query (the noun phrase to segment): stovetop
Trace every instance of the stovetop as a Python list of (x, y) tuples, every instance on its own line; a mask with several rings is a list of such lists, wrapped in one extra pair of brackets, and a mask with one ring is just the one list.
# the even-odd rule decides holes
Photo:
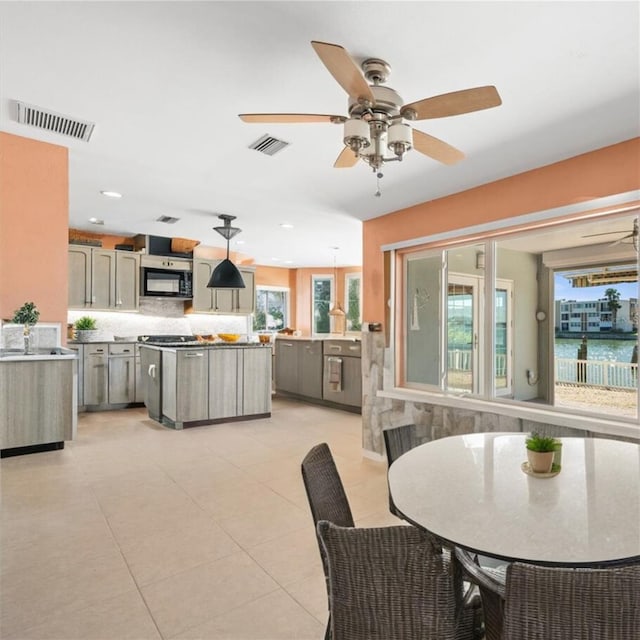
[(158, 335), (139, 335), (137, 339), (140, 342), (158, 344), (165, 344), (168, 346), (176, 344), (178, 345), (183, 344), (199, 344), (195, 336), (193, 335), (179, 335), (162, 334)]

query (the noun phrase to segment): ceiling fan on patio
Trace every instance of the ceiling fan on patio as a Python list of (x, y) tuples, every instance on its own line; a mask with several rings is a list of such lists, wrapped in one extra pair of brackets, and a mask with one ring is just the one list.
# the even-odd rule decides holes
[(392, 69), (388, 63), (378, 58), (366, 58), (359, 67), (343, 46), (312, 40), (311, 45), (324, 65), (349, 96), (347, 115), (280, 113), (266, 113), (238, 114), (244, 122), (288, 124), (327, 123), (344, 125), (343, 141), (345, 146), (334, 163), (335, 168), (353, 167), (359, 159), (369, 165), (378, 178), (383, 177), (379, 172), (385, 162), (402, 160), (405, 153), (412, 148), (444, 164), (454, 164), (465, 158), (462, 152), (445, 142), (411, 127), (405, 121), (415, 121), (459, 115), (499, 106), (502, 102), (495, 86), (483, 86), (447, 93), (406, 104), (395, 90), (384, 85)]
[(633, 223), (632, 230), (629, 232), (623, 230), (621, 231), (616, 231), (593, 234), (589, 234), (582, 236), (584, 238), (610, 235), (617, 234), (626, 234), (610, 243), (610, 247), (621, 243), (632, 244), (635, 250), (638, 251), (640, 239), (639, 241), (640, 230), (638, 218), (634, 218)]

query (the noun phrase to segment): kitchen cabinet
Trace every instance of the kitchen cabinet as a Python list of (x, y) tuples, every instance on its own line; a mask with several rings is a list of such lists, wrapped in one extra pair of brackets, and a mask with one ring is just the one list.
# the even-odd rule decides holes
[[(324, 358), (323, 379), (323, 400), (360, 408), (362, 404), (362, 378), (361, 355), (361, 342), (346, 340), (326, 340), (323, 345)], [(332, 358), (339, 362), (341, 374), (339, 384), (331, 384), (329, 363)]]
[(208, 355), (205, 349), (189, 349), (187, 350), (163, 350), (162, 357), (162, 411), (163, 419), (167, 418), (176, 428), (181, 429), (185, 422), (204, 421), (209, 419), (209, 388)]
[(109, 363), (108, 354), (108, 343), (88, 343), (84, 345), (84, 387), (83, 392), (84, 402), (86, 406), (99, 405), (104, 405), (108, 403), (109, 380), (108, 367)]
[(219, 419), (233, 417), (242, 414), (242, 376), (243, 372), (242, 363), (243, 350), (233, 347), (228, 348), (218, 348), (209, 350), (209, 419)]
[(241, 416), (247, 416), (271, 413), (271, 349), (266, 347), (260, 348), (246, 348), (231, 347), (209, 349), (209, 418), (213, 420)]
[(84, 344), (69, 344), (68, 348), (77, 354), (77, 392), (76, 396), (77, 400), (77, 407), (82, 407), (84, 404)]
[(140, 263), (140, 254), (130, 252), (73, 246), (69, 247), (69, 308), (88, 308), (96, 310), (134, 310), (138, 308), (138, 298)]
[(70, 245), (68, 251), (68, 304), (69, 308), (83, 308), (91, 306), (91, 271), (92, 251), (90, 247)]
[(244, 289), (210, 289), (207, 285), (213, 272), (220, 261), (216, 261), (200, 259), (194, 259), (193, 264), (193, 311), (203, 313), (238, 314), (248, 315), (255, 310), (255, 270), (245, 267), (238, 267), (246, 286)]
[(271, 414), (271, 388), (272, 366), (272, 349), (268, 347), (258, 348), (246, 349), (242, 351), (243, 358), (242, 369), (242, 396), (243, 404), (242, 415), (246, 416)]
[(277, 338), (276, 343), (276, 390), (284, 392), (318, 399), (322, 399), (322, 379), (323, 361), (322, 342), (307, 340), (289, 340)]
[(129, 343), (124, 344), (109, 344), (108, 367), (108, 403), (113, 405), (120, 404), (127, 404), (135, 402), (135, 345)]
[(140, 355), (139, 359), (140, 363), (142, 382), (139, 386), (136, 382), (136, 394), (139, 389), (148, 410), (149, 416), (156, 421), (161, 421), (162, 417), (162, 386), (161, 382), (162, 360), (162, 350), (142, 346), (139, 350)]
[(78, 391), (78, 404), (89, 410), (107, 410), (143, 401), (144, 387), (140, 377), (140, 361), (137, 343), (125, 342), (115, 343), (87, 343), (80, 345), (70, 345), (71, 348), (80, 349), (79, 354), (83, 352), (82, 364), (79, 368), (79, 377), (82, 381)]
[(65, 440), (73, 439), (76, 423), (76, 409), (74, 405), (74, 388), (75, 359), (57, 359), (18, 360), (0, 363), (0, 448), (5, 456), (5, 450), (46, 445), (53, 445), (48, 448), (63, 448)]

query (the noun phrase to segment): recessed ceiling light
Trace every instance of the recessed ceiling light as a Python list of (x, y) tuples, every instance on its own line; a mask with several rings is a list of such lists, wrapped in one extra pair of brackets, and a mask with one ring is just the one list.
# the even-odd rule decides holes
[(289, 223), (281, 223), (280, 226), (281, 228), (286, 229), (291, 229), (295, 226)]
[(275, 262), (280, 262), (281, 260), (281, 259), (274, 257), (272, 257), (271, 260)]
[(291, 264), (294, 262), (291, 260), (285, 260), (285, 262), (284, 260), (285, 264)]
[(92, 216), (89, 220), (90, 223), (96, 225), (104, 225), (104, 220), (93, 217)]
[(241, 244), (245, 244), (245, 240), (236, 240), (236, 244), (241, 245)]
[(122, 194), (118, 192), (112, 191), (103, 190), (99, 192), (106, 197), (115, 198), (121, 198)]

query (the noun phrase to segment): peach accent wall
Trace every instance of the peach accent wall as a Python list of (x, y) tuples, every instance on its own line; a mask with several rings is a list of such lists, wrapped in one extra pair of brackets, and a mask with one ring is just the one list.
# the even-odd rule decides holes
[(383, 245), (462, 228), (626, 192), (640, 188), (640, 137), (607, 147), (446, 197), (424, 203), (363, 222), (363, 322), (385, 321)]
[(0, 318), (10, 319), (17, 308), (27, 301), (33, 301), (40, 310), (40, 322), (60, 322), (63, 328), (62, 337), (66, 335), (68, 291), (68, 148), (0, 132)]

